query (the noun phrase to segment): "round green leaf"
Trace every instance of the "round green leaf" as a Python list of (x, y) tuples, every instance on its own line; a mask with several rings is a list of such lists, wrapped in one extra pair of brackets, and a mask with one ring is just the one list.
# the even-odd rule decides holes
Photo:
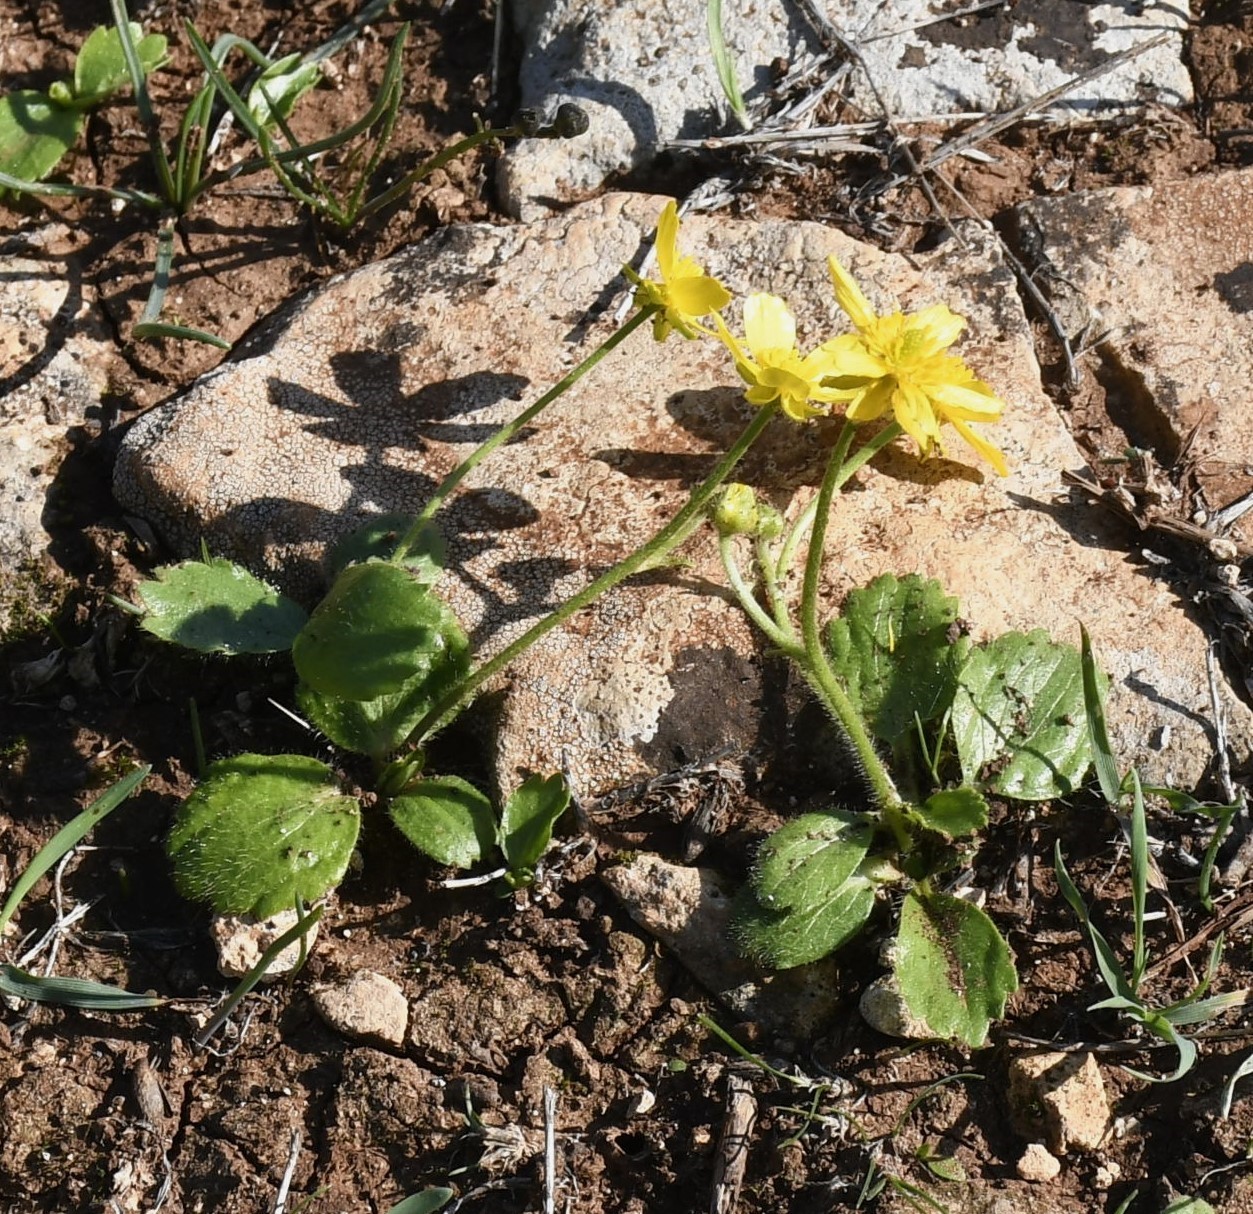
[(357, 840), (360, 818), (357, 800), (342, 794), (329, 767), (307, 756), (245, 754), (211, 764), (202, 783), (177, 810), (167, 846), (177, 888), (189, 899), (208, 902), (220, 913), (250, 913), (262, 919), (295, 905), (298, 898), (308, 903), (326, 893), (342, 879)]
[(490, 800), (466, 781), (452, 776), (418, 781), (391, 802), (389, 813), (396, 826), (415, 847), (440, 863), (462, 869), (471, 867), (491, 852), (496, 842), (497, 826)]
[(784, 969), (816, 961), (834, 952), (861, 930), (874, 908), (874, 882), (859, 872), (852, 875), (828, 897), (798, 905), (781, 913), (763, 906), (746, 886), (737, 903), (734, 927), (744, 950), (771, 968)]
[(82, 116), (78, 112), (55, 105), (44, 93), (30, 90), (22, 90), (0, 97), (0, 172), (31, 182), (38, 182), (48, 175), (75, 142), (82, 127)]
[(155, 579), (142, 584), (137, 591), (146, 611), (140, 626), (157, 637), (197, 651), (229, 654), (281, 652), (289, 649), (308, 617), (302, 607), (241, 567), (220, 557), (203, 561), (190, 561), (157, 569)]
[[(101, 26), (93, 30), (81, 47), (76, 58), (74, 74), (74, 93), (80, 103), (93, 103), (104, 99), (131, 81), (117, 27)], [(141, 25), (130, 21), (129, 30), (145, 75), (160, 66), (166, 59), (167, 39), (161, 35), (142, 36)]]
[(865, 858), (872, 836), (870, 824), (864, 819), (837, 809), (824, 813), (807, 813), (793, 819), (767, 838), (760, 849), (752, 877), (753, 893), (764, 908), (775, 910), (817, 906), (833, 898)]
[(929, 1026), (938, 1038), (956, 1038), (973, 1047), (983, 1046), (991, 1021), (1003, 1015), (1007, 996), (1018, 988), (1018, 981), (1009, 947), (987, 914), (971, 903), (953, 896), (914, 890), (904, 899), (895, 954), (895, 973), (908, 1010)]
[[(373, 516), (356, 529), (338, 540), (328, 553), (327, 562), (333, 574), (337, 575), (348, 565), (373, 559), (390, 560), (399, 540), (412, 523), (411, 517), (397, 512)], [(446, 546), (441, 529), (434, 520), (428, 520), (419, 531), (418, 539), (403, 562), (421, 582), (432, 586), (443, 572), (446, 556)]]
[(914, 812), (926, 827), (954, 839), (970, 836), (987, 825), (988, 817), (988, 807), (986, 802), (976, 790), (966, 786), (934, 792), (921, 806), (914, 807)]
[(373, 561), (344, 569), (293, 643), (293, 658), (300, 677), (318, 694), (362, 702), (399, 692), (417, 676), (443, 670), (448, 663), (463, 659), (468, 644), (449, 608), (401, 566)]
[(546, 778), (537, 775), (529, 778), (510, 796), (502, 812), (500, 828), (501, 847), (511, 872), (529, 880), (538, 861), (550, 844), (553, 827), (570, 802), (570, 791), (561, 775), (555, 774)]

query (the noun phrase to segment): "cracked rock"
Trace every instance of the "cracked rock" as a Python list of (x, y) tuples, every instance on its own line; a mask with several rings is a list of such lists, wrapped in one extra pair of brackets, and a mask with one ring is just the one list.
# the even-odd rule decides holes
[(1042, 1137), (1050, 1152), (1056, 1155), (1097, 1150), (1110, 1126), (1111, 1112), (1099, 1066), (1093, 1054), (1049, 1052), (1016, 1057), (1010, 1064), (1008, 1097), (1011, 1115), (1020, 1133), (1033, 1140)]
[(356, 971), (346, 982), (317, 986), (312, 993), (315, 1007), (329, 1027), (353, 1039), (398, 1049), (404, 1044), (408, 1021), (408, 1002), (404, 993), (393, 980), (372, 971), (363, 969)]

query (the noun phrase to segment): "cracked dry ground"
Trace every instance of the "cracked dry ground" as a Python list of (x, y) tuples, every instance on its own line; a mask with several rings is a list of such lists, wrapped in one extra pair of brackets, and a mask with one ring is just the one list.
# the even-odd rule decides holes
[[(873, 1160), (953, 1210), (1114, 1211), (1138, 1188), (1137, 1210), (1161, 1210), (1171, 1192), (1201, 1192), (1223, 1211), (1253, 1210), (1246, 1169), (1253, 1117), (1241, 1101), (1226, 1122), (1216, 1117), (1217, 1092), (1250, 1039), (1238, 1021), (1206, 1042), (1202, 1064), (1180, 1084), (1146, 1087), (1114, 1064), (1159, 1059), (1113, 1053), (1103, 1067), (1116, 1127), (1094, 1151), (1069, 1155), (1059, 1179), (1034, 1187), (1014, 1175), (1024, 1142), (1008, 1126), (1003, 1096), (1015, 1034), (1060, 1041), (1098, 1040), (1117, 1026), (1088, 1016), (1097, 978), (1048, 870), (1059, 837), (1084, 888), (1099, 891), (1118, 945), (1127, 893), (1114, 863), (1115, 822), (1092, 805), (1026, 814), (1000, 807), (974, 864), (991, 909), (1015, 947), (1025, 986), (986, 1052), (890, 1042), (863, 1026), (853, 1009), (863, 975), (874, 972), (873, 940), (853, 951), (844, 970), (848, 1014), (819, 1042), (785, 1042), (731, 1021), (621, 913), (596, 875), (626, 848), (680, 855), (689, 800), (622, 797), (599, 820), (605, 837), (571, 846), (528, 898), (503, 902), (480, 890), (439, 891), (439, 873), (401, 853), (382, 824), (365, 831), (361, 866), (343, 886), (307, 970), (291, 985), (266, 988), (211, 1053), (192, 1049), (193, 1015), (221, 993), (201, 914), (172, 892), (160, 845), (174, 803), (189, 790), (195, 759), (184, 704), (193, 689), (210, 750), (299, 748), (301, 738), (264, 706), (290, 693), (290, 675), (277, 664), (195, 662), (143, 640), (111, 605), (152, 563), (108, 497), (110, 454), (119, 427), (211, 366), (219, 356), (203, 347), (119, 344), (111, 394), (97, 419), (70, 435), (50, 512), (54, 562), (31, 577), (33, 604), (9, 635), (1, 658), (9, 675), (63, 644), (74, 657), (51, 681), (0, 700), (0, 888), (6, 888), (60, 824), (130, 765), (152, 762), (155, 775), (70, 864), (58, 888), (42, 882), (19, 917), (22, 932), (42, 933), (62, 907), (94, 903), (61, 947), (58, 970), (184, 1000), (152, 1013), (108, 1017), (42, 1008), (4, 1009), (0, 1024), (0, 1210), (239, 1212), (271, 1209), (297, 1133), (300, 1137), (288, 1208), (320, 1213), (379, 1210), (428, 1184), (454, 1184), (467, 1211), (532, 1211), (543, 1204), (543, 1088), (557, 1090), (558, 1204), (578, 1213), (706, 1210), (731, 1088), (747, 1085), (758, 1105), (738, 1211), (854, 1210)], [(1201, 12), (1188, 46), (1200, 100), (1191, 113), (1156, 112), (1099, 129), (1014, 128), (988, 149), (995, 161), (961, 165), (956, 184), (991, 219), (1036, 192), (1170, 179), (1244, 161), (1251, 113), (1243, 62), (1253, 20), (1233, 4)], [(488, 159), (451, 169), (376, 229), (336, 245), (282, 198), (223, 192), (189, 219), (175, 287), (181, 314), (234, 340), (300, 286), (384, 255), (439, 223), (493, 217)], [(486, 4), (404, 5), (415, 25), (398, 149), (430, 148), (486, 109), (492, 30)], [(75, 256), (105, 321), (123, 334), (142, 307), (153, 237), (138, 219), (60, 204), (48, 212), (0, 215), (11, 229), (53, 222), (50, 256)], [(738, 205), (759, 214), (822, 215), (907, 250), (932, 240), (936, 228), (922, 193), (905, 190), (854, 216), (847, 203), (879, 165), (844, 161), (800, 178), (759, 169)], [(735, 791), (708, 860), (734, 874), (792, 799), (822, 790), (827, 775), (810, 767), (802, 718), (778, 755), (757, 755), (744, 792)], [(6, 87), (47, 85), (96, 18), (93, 4), (0, 0)], [(412, 1018), (401, 1048), (356, 1046), (328, 1029), (312, 1008), (311, 989), (364, 968), (390, 975), (408, 995)], [(264, 46), (320, 42), (344, 16), (338, 4), (176, 4), (211, 35), (229, 28)], [(116, 105), (94, 116), (68, 170), (77, 181), (142, 181), (141, 144), (130, 111)], [(360, 111), (395, 24), (386, 22), (348, 53), (340, 87), (311, 94), (300, 120), (321, 131)], [(704, 1010), (770, 1058), (834, 1080), (819, 1104), (728, 1054), (695, 1019)], [(1060, 400), (1095, 457), (1126, 445), (1099, 384)], [(1232, 924), (1218, 990), (1253, 985), (1244, 889), (1234, 890), (1224, 912)], [(179, 95), (195, 73), (184, 49), (156, 83), (158, 101)], [(684, 163), (635, 184), (680, 193), (704, 170)], [(474, 737), (448, 736), (440, 764), (474, 774)], [(955, 1159), (972, 1184), (939, 1181), (921, 1160), (925, 1150)], [(1181, 818), (1154, 822), (1170, 849), (1199, 850)], [(1167, 955), (1180, 937), (1167, 920), (1151, 925), (1154, 955)], [(1183, 940), (1210, 921), (1182, 896)], [(1178, 963), (1159, 978), (1163, 994), (1181, 994), (1188, 976)], [(1061, 378), (1042, 326), (1042, 361)], [(889, 1186), (879, 1208), (902, 1208)]]

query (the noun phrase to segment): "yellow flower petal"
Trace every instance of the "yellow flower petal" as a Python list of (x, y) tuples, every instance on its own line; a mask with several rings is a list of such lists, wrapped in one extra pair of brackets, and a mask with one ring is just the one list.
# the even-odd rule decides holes
[(976, 433), (962, 420), (953, 417), (952, 425), (966, 442), (994, 468), (999, 476), (1008, 476), (1008, 464), (1002, 452), (981, 436)]
[(819, 348), (828, 354), (832, 365), (831, 376), (870, 379), (882, 377), (890, 373), (890, 369), (882, 358), (869, 349), (862, 338), (856, 334), (846, 334), (825, 343)]
[(921, 338), (915, 354), (919, 357), (930, 357), (941, 353), (959, 339), (967, 324), (964, 318), (954, 313), (945, 305), (939, 304), (923, 309), (907, 318), (910, 330), (920, 330)]
[(985, 422), (995, 420), (1002, 415), (1004, 404), (988, 386), (977, 380), (965, 385), (945, 383), (929, 386), (930, 393), (946, 417), (971, 421)]
[(674, 272), (679, 222), (676, 202), (672, 198), (666, 204), (658, 220), (655, 242), (655, 248), (658, 264), (663, 281), (668, 283)]
[(860, 423), (875, 420), (884, 415), (891, 406), (895, 388), (894, 381), (889, 378), (878, 378), (869, 385), (851, 402), (846, 411), (846, 417), (855, 423)]
[(732, 295), (714, 278), (701, 274), (696, 276), (679, 277), (669, 284), (669, 297), (673, 307), (691, 317), (703, 316), (718, 311), (730, 302)]
[(875, 313), (869, 302), (857, 283), (833, 255), (828, 257), (828, 265), (837, 302), (858, 330), (862, 330), (872, 325), (877, 318)]
[(779, 297), (764, 293), (749, 295), (744, 304), (744, 326), (746, 342), (751, 353), (758, 358), (766, 351), (794, 351), (796, 346), (796, 332), (795, 321), (785, 302)]

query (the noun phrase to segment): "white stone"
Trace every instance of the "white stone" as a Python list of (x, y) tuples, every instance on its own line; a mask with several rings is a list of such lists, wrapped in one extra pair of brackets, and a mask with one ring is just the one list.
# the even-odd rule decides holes
[(1011, 1115), (1022, 1135), (1034, 1139), (1042, 1134), (1049, 1151), (1060, 1156), (1075, 1151), (1094, 1151), (1101, 1145), (1110, 1127), (1111, 1112), (1099, 1066), (1091, 1053), (1046, 1052), (1015, 1057), (1010, 1063), (1008, 1096)]
[(1061, 1162), (1044, 1145), (1037, 1143), (1030, 1143), (1016, 1164), (1016, 1172), (1021, 1179), (1034, 1182), (1047, 1182), (1057, 1178), (1061, 1170)]
[(409, 1009), (405, 994), (393, 980), (372, 971), (363, 969), (356, 971), (346, 982), (316, 986), (312, 993), (314, 1005), (321, 1016), (331, 1028), (351, 1038), (398, 1049), (403, 1045), (407, 1029)]
[(859, 1000), (859, 1012), (868, 1025), (886, 1036), (910, 1040), (926, 1040), (934, 1038), (935, 1034), (926, 1022), (913, 1014), (906, 1004), (894, 974), (888, 974), (872, 982), (865, 988)]
[[(295, 910), (284, 910), (261, 922), (249, 915), (218, 915), (211, 920), (209, 931), (217, 953), (217, 967), (222, 976), (233, 979), (243, 978), (258, 964), (264, 952), (283, 934), (296, 925), (298, 916)], [(273, 981), (289, 973), (301, 964), (301, 941), (297, 940), (283, 949), (273, 961), (262, 977), (262, 981)], [(304, 942), (305, 955), (313, 948), (318, 932), (318, 923), (314, 922), (305, 934)]]
[[(893, 116), (916, 119), (962, 112), (1007, 111), (1083, 74), (1112, 56), (1166, 32), (1164, 43), (1075, 88), (1045, 110), (1059, 119), (1125, 112), (1150, 100), (1175, 107), (1192, 101), (1191, 78), (1181, 58), (1187, 11), (1171, 7), (1088, 3), (1083, 0), (1038, 0), (937, 23), (935, 0), (816, 0), (816, 5), (860, 53), (866, 71), (854, 66), (847, 85), (857, 111), (878, 118), (882, 113), (876, 90)], [(518, 0), (509, 6), (523, 51), (519, 80), (521, 103), (550, 115), (561, 102), (574, 101), (587, 111), (591, 125), (587, 135), (570, 141), (526, 141), (502, 157), (500, 187), (508, 211), (529, 221), (547, 213), (553, 202), (595, 191), (609, 175), (645, 165), (668, 140), (702, 138), (732, 129), (723, 118), (728, 109), (714, 69), (703, 5), (664, 0), (638, 5), (603, 0)], [(796, 5), (768, 4), (761, 0), (725, 0), (722, 23), (735, 74), (750, 110), (759, 102), (768, 114), (773, 61), (795, 62), (824, 48)]]

